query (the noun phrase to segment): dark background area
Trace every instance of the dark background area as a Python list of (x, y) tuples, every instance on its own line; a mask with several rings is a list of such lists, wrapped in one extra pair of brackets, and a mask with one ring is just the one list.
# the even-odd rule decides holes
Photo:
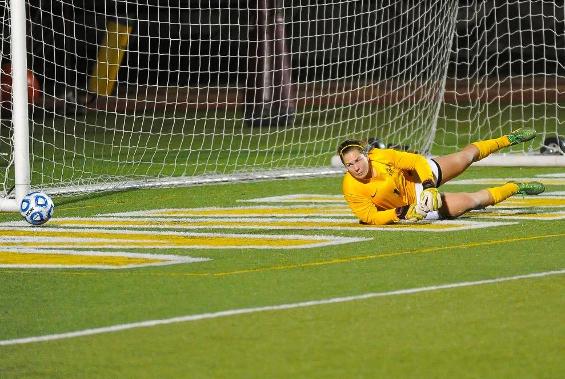
[[(119, 81), (131, 84), (186, 85), (204, 85), (213, 86), (240, 83), (248, 65), (250, 31), (254, 28), (258, 1), (226, 0), (146, 0), (135, 3), (123, 1), (28, 0), (29, 65), (38, 76), (46, 93), (56, 92), (58, 84), (85, 88), (89, 71), (95, 62), (98, 46), (104, 37), (106, 20), (117, 20), (133, 27), (126, 55), (119, 73)], [(446, 11), (440, 3), (431, 9), (427, 2), (414, 1), (345, 1), (267, 0), (268, 7), (279, 7), (284, 18), (291, 61), (293, 81), (340, 78), (357, 79), (399, 77), (410, 67), (421, 65), (418, 71), (424, 76), (433, 58), (434, 48), (425, 36), (445, 26), (438, 22), (438, 14)], [(459, 1), (455, 36), (452, 41), (452, 55), (448, 73), (450, 77), (486, 75), (498, 76), (540, 74), (565, 75), (565, 13), (563, 7), (547, 1)], [(0, 13), (2, 20), (2, 62), (9, 62), (9, 25), (6, 1), (0, 1)]]

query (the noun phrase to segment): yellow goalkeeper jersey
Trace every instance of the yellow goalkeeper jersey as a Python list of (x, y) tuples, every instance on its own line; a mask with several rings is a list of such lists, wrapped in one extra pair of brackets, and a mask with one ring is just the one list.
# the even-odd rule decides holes
[(372, 167), (372, 178), (366, 181), (362, 181), (355, 178), (347, 171), (344, 176), (342, 189), (345, 198), (353, 212), (362, 222), (376, 225), (387, 224), (398, 221), (395, 208), (401, 207), (416, 202), (416, 193), (415, 184), (434, 179), (432, 171), (425, 157), (421, 155), (389, 149), (373, 149), (368, 154), (369, 162)]

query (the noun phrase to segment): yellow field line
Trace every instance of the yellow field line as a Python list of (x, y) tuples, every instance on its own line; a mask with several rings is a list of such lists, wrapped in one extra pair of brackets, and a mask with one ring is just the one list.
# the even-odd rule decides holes
[(521, 241), (565, 236), (565, 233), (557, 234), (525, 237), (469, 243), (464, 244), (436, 247), (432, 247), (399, 252), (384, 253), (362, 256), (358, 256), (343, 258), (339, 258), (323, 261), (304, 263), (292, 265), (276, 266), (262, 268), (242, 270), (226, 272), (212, 273), (201, 273), (203, 274), (193, 273), (184, 275), (199, 275), (222, 276), (233, 275), (247, 273), (290, 269), (323, 266), (327, 265), (359, 261), (405, 255), (427, 253), (453, 249), (462, 249), (480, 246), (493, 245)]
[[(184, 276), (207, 277), (222, 277), (234, 275), (272, 271), (296, 269), (322, 266), (345, 263), (382, 258), (414, 254), (430, 253), (455, 249), (464, 249), (476, 247), (540, 239), (560, 237), (565, 236), (565, 233), (554, 234), (523, 237), (486, 241), (444, 246), (437, 246), (405, 251), (385, 253), (379, 253), (362, 256), (356, 256), (344, 258), (337, 258), (328, 260), (288, 265), (280, 265), (261, 268), (218, 272), (190, 273), (158, 273), (124, 272), (112, 272), (112, 274), (135, 275), (140, 274), (154, 276)], [(58, 271), (29, 271), (1, 270), (1, 272), (8, 273), (42, 273), (69, 275), (97, 275), (102, 273), (100, 272), (82, 271), (78, 272)]]

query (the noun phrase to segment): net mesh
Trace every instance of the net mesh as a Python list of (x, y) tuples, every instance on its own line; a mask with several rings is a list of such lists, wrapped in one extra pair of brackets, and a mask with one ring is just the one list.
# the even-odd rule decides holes
[[(133, 181), (170, 183), (172, 179), (231, 175), (235, 177), (262, 172), (327, 167), (339, 143), (348, 138), (378, 139), (387, 145), (428, 154), (448, 153), (476, 139), (496, 136), (522, 125), (534, 125), (543, 135), (563, 133), (563, 99), (564, 9), (548, 1), (459, 2), (455, 1), (286, 1), (278, 0), (236, 1), (86, 1), (78, 5), (71, 1), (31, 0), (27, 1), (28, 65), (40, 85), (39, 95), (32, 98), (30, 117), (32, 188), (73, 188), (80, 191), (100, 183), (116, 189)], [(2, 98), (0, 183), (5, 196), (13, 186), (11, 144), (10, 103)], [(0, 2), (3, 28), (1, 57), (4, 89), (10, 61), (10, 15), (6, 2)], [(531, 144), (518, 149), (532, 150)]]
[[(434, 143), (434, 151), (449, 151), (478, 139), (492, 138), (522, 127), (534, 127), (542, 136), (542, 142), (565, 134), (565, 23), (565, 9), (563, 5), (552, 1), (514, 1), (461, 2), (459, 6), (443, 105), (438, 118), (438, 128)], [(537, 152), (540, 147), (540, 140), (536, 142), (512, 147), (513, 152)]]

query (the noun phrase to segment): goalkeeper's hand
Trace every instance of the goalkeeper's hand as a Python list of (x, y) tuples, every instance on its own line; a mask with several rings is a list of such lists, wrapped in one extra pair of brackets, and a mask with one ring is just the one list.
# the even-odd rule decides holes
[(442, 202), (441, 195), (438, 190), (434, 187), (429, 187), (424, 189), (420, 195), (420, 203), (424, 211), (429, 212), (436, 211), (442, 206)]
[(411, 204), (397, 209), (397, 215), (399, 219), (403, 219), (411, 222), (415, 222), (423, 220), (426, 217), (427, 213), (420, 204)]

